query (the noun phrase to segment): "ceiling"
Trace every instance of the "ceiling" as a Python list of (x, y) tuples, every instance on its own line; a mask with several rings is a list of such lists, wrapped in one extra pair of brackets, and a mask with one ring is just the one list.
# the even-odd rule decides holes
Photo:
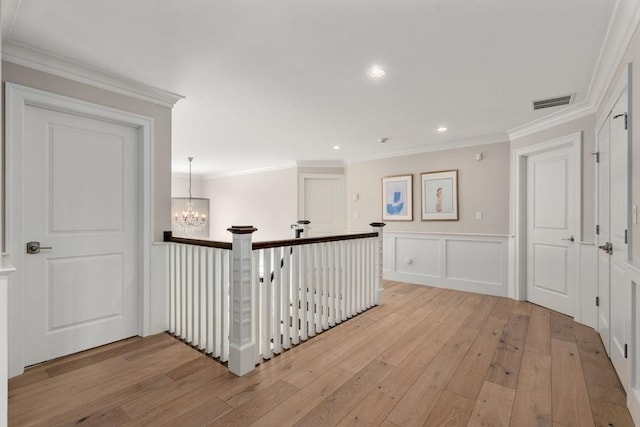
[[(3, 42), (19, 42), (94, 68), (186, 96), (173, 107), (173, 170), (180, 173), (188, 170), (187, 156), (194, 156), (193, 173), (212, 176), (292, 165), (297, 161), (344, 162), (457, 146), (507, 140), (507, 131), (566, 107), (532, 111), (531, 100), (574, 93), (576, 104), (586, 99), (616, 2), (609, 0), (258, 0), (251, 1), (181, 0), (3, 0), (13, 4), (10, 16), (3, 15)], [(388, 71), (382, 79), (373, 80), (367, 72), (374, 63)], [(440, 125), (449, 128), (444, 134), (435, 131)]]

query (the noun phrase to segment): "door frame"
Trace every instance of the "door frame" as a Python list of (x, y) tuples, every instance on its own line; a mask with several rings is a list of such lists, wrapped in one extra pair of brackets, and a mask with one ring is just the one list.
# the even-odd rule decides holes
[[(305, 207), (304, 203), (306, 191), (305, 180), (310, 178), (313, 179), (327, 179), (339, 181), (341, 188), (341, 234), (345, 233), (346, 229), (346, 215), (345, 184), (345, 178), (343, 174), (333, 174), (311, 173), (300, 173), (298, 179), (298, 219), (303, 220), (308, 220), (308, 218), (302, 218), (305, 211)], [(310, 227), (314, 227), (312, 223)]]
[(24, 254), (24, 242), (22, 236), (22, 190), (20, 162), (22, 151), (22, 130), (25, 125), (25, 106), (34, 106), (137, 128), (138, 134), (138, 163), (137, 167), (138, 185), (138, 273), (138, 334), (142, 336), (147, 335), (151, 324), (151, 303), (150, 299), (151, 255), (154, 225), (153, 182), (153, 132), (154, 120), (148, 117), (16, 84), (7, 82), (5, 93), (5, 175), (6, 179), (5, 248), (9, 253), (17, 271), (10, 279), (8, 299), (9, 303), (9, 377), (24, 373), (23, 354), (23, 329), (22, 314), (23, 310), (22, 261)]
[[(509, 287), (508, 296), (521, 301), (526, 300), (526, 267), (527, 245), (526, 236), (527, 194), (526, 190), (527, 178), (527, 171), (526, 164), (528, 156), (566, 147), (572, 148), (572, 160), (574, 164), (574, 212), (572, 213), (575, 226), (575, 241), (571, 248), (574, 256), (574, 276), (576, 283), (579, 276), (579, 247), (582, 241), (582, 132), (576, 132), (558, 138), (518, 149), (513, 151), (514, 191), (514, 283), (510, 283)], [(574, 320), (579, 321), (580, 315), (580, 290), (579, 286), (574, 286), (573, 293)]]

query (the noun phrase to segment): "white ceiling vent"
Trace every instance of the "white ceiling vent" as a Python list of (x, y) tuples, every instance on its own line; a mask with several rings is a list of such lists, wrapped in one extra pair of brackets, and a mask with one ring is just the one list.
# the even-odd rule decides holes
[(559, 106), (568, 105), (572, 103), (574, 99), (574, 93), (569, 95), (556, 97), (532, 101), (533, 106), (533, 110), (537, 110), (547, 108)]

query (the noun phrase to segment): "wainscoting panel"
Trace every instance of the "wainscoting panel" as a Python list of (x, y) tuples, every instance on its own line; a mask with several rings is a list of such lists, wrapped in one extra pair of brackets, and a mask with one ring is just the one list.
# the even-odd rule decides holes
[(433, 233), (386, 232), (384, 238), (383, 274), (385, 279), (479, 293), (500, 296), (507, 296), (508, 270), (508, 235), (447, 234)]

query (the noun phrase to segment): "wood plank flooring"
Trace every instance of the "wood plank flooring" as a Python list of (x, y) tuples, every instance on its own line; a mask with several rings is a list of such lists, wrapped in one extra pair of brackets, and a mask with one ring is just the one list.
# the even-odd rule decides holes
[(595, 330), (574, 323), (570, 318), (531, 304), (507, 299), (386, 281), (384, 303), (260, 365), (254, 372), (240, 378), (229, 373), (226, 368), (166, 334), (127, 340), (35, 366), (9, 382), (9, 426), (68, 426), (75, 425), (110, 426), (203, 426), (207, 425), (302, 426), (314, 425), (453, 426), (633, 426), (624, 392)]

